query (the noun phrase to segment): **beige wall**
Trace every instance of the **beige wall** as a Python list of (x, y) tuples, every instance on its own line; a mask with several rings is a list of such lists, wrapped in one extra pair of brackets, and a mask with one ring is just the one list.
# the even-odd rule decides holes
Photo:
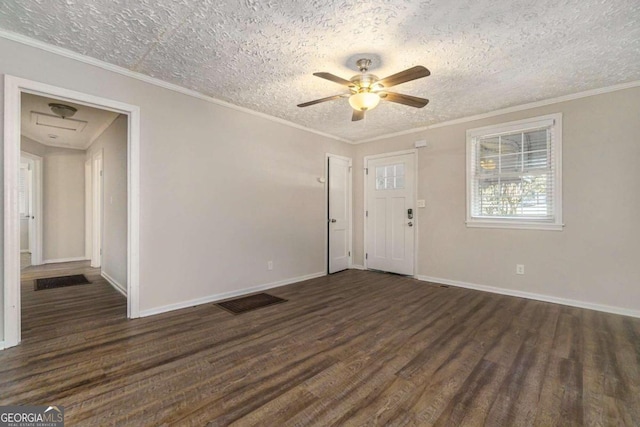
[(29, 220), (27, 219), (22, 219), (21, 217), (20, 222), (20, 249), (21, 251), (25, 251), (29, 249)]
[(43, 157), (43, 258), (44, 262), (55, 260), (84, 257), (84, 208), (84, 171), (85, 151), (45, 146), (22, 135), (20, 150)]
[[(326, 226), (324, 188), (316, 179), (324, 174), (325, 152), (354, 157), (354, 263), (362, 264), (362, 159), (364, 155), (411, 148), (415, 140), (427, 138), (432, 148), (419, 151), (419, 197), (427, 200), (426, 209), (419, 209), (419, 274), (640, 310), (638, 225), (634, 220), (640, 208), (639, 193), (639, 94), (638, 89), (608, 94), (353, 147), (331, 139), (171, 91), (1, 38), (0, 40), (0, 72), (141, 106), (141, 159), (140, 302), (143, 311), (168, 305), (324, 271), (324, 246)], [(466, 229), (465, 224), (465, 129), (554, 112), (564, 112), (564, 204), (566, 229), (562, 232), (513, 230)], [(526, 276), (514, 275), (515, 263), (526, 264)], [(274, 271), (266, 271), (266, 261), (274, 260)]]
[[(418, 199), (426, 199), (426, 208), (418, 210), (418, 275), (488, 286), (640, 311), (640, 262), (640, 222), (636, 219), (640, 208), (640, 138), (640, 87), (466, 123), (432, 129), (428, 131), (357, 145), (354, 161), (354, 263), (363, 265), (363, 156), (413, 148), (414, 142), (425, 138), (430, 147), (419, 150)], [(547, 114), (563, 112), (563, 203), (565, 227), (563, 231), (484, 229), (466, 227), (465, 141), (467, 129)], [(524, 264), (526, 274), (522, 277), (515, 274), (515, 264)]]
[(127, 153), (127, 116), (121, 115), (100, 135), (87, 151), (86, 160), (90, 160), (96, 152), (102, 151), (103, 157), (103, 206), (102, 261), (101, 270), (113, 280), (126, 292), (127, 288)]
[[(140, 106), (141, 110), (140, 192), (141, 214), (140, 245), (140, 307), (143, 311), (181, 302), (294, 278), (324, 271), (325, 211), (324, 188), (317, 180), (324, 172), (325, 152), (349, 155), (353, 147), (344, 143), (249, 114), (224, 107), (4, 39), (0, 39), (0, 67), (0, 74), (9, 74)], [(266, 267), (269, 260), (274, 261), (274, 270), (268, 271)]]

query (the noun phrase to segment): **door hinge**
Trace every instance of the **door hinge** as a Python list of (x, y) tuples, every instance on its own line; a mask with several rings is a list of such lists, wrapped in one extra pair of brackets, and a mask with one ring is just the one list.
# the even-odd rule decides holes
[(351, 252), (349, 250), (348, 254), (349, 258), (351, 256)]
[(101, 169), (100, 174), (101, 178), (103, 176), (103, 172)]
[(100, 249), (100, 255), (102, 255), (102, 249)]
[(365, 216), (368, 217), (368, 210), (365, 212)]
[(368, 174), (368, 168), (365, 168), (365, 172), (367, 176)]
[(368, 259), (368, 253), (365, 254), (365, 259)]

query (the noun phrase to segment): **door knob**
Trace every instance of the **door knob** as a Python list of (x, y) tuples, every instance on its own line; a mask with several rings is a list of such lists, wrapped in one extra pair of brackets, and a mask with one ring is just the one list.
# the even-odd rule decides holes
[(408, 226), (411, 227), (413, 226), (413, 223), (412, 222), (408, 222)]
[(329, 220), (333, 223), (338, 222), (336, 221), (338, 220), (334, 219)]

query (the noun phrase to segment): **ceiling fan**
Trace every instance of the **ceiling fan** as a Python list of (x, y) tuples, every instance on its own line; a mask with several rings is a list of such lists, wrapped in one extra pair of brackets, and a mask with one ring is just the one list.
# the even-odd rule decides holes
[(300, 104), (297, 107), (305, 107), (337, 99), (348, 97), (349, 103), (353, 109), (352, 121), (364, 120), (365, 112), (376, 107), (381, 99), (417, 108), (423, 108), (430, 100), (413, 96), (390, 92), (387, 89), (393, 86), (421, 78), (429, 76), (431, 71), (422, 66), (415, 66), (382, 79), (372, 74), (366, 73), (371, 64), (371, 59), (359, 59), (356, 63), (361, 73), (347, 80), (327, 72), (318, 72), (313, 75), (348, 87), (350, 92), (319, 99)]

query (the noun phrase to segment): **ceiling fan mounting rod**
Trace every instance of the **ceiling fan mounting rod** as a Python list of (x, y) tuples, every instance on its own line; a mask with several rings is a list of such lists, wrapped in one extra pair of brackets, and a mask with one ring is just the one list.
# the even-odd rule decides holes
[(366, 72), (370, 66), (372, 61), (371, 60), (366, 58), (362, 58), (362, 59), (357, 60), (356, 64), (361, 73), (366, 73)]

